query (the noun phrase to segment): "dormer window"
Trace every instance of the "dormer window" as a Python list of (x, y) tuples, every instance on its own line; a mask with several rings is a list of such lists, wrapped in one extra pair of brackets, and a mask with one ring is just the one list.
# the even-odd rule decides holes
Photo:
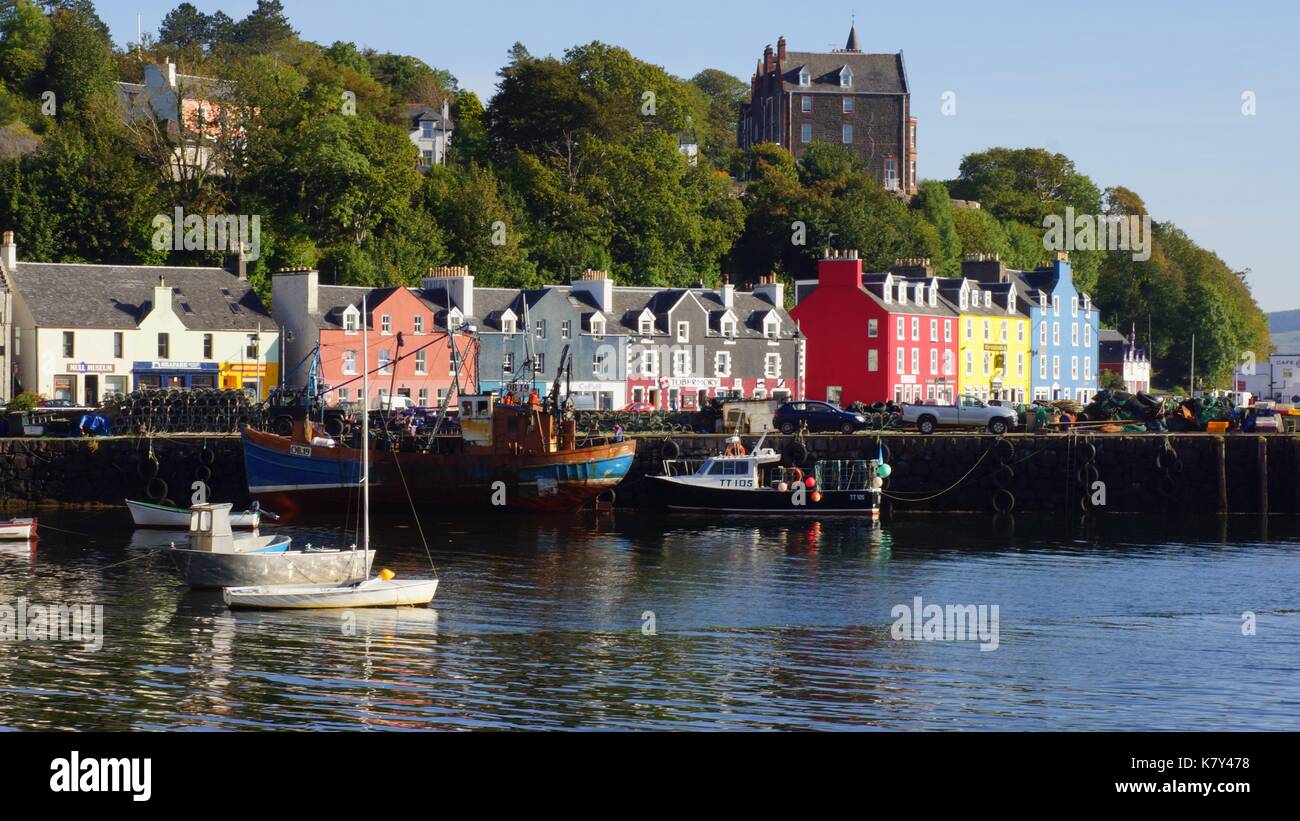
[(639, 318), (639, 333), (643, 336), (649, 336), (653, 333), (654, 321), (652, 317), (644, 315)]
[(898, 287), (898, 302), (903, 305), (907, 304), (907, 291), (905, 283), (900, 283)]
[(770, 316), (764, 320), (763, 330), (764, 336), (769, 339), (774, 339), (778, 337), (780, 332), (780, 321), (774, 317)]
[(811, 86), (811, 76), (808, 68), (805, 66), (800, 68), (799, 77), (799, 85), (804, 87)]
[(605, 321), (603, 317), (597, 316), (593, 316), (590, 323), (590, 330), (593, 335), (602, 336), (605, 334)]
[(348, 308), (343, 315), (343, 324), (345, 332), (353, 334), (357, 332), (358, 326), (359, 314), (352, 308)]
[(934, 307), (937, 305), (937, 284), (932, 281), (929, 288), (928, 301), (929, 306)]
[(849, 67), (845, 64), (840, 73), (840, 86), (843, 88), (852, 88), (853, 76)]
[(918, 305), (922, 305), (925, 303), (924, 290), (924, 286), (921, 284), (917, 284), (914, 289), (914, 302)]
[(969, 293), (965, 290), (961, 290), (959, 297), (959, 303), (960, 309), (964, 311), (968, 309), (969, 305)]
[(735, 320), (725, 316), (721, 321), (720, 325), (721, 333), (724, 336), (734, 338), (736, 335), (736, 324)]
[(448, 314), (448, 329), (452, 331), (458, 330), (463, 323), (463, 316), (458, 309), (453, 308)]
[(500, 322), (502, 332), (506, 334), (513, 334), (517, 332), (516, 318), (512, 315), (502, 316)]
[(992, 292), (984, 292), (984, 307), (986, 308), (991, 307), (992, 301)]

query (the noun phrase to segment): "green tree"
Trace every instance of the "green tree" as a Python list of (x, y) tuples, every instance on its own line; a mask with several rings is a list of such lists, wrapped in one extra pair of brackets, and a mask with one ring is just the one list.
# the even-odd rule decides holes
[(255, 9), (246, 17), (236, 24), (232, 33), (234, 43), (249, 51), (262, 52), (296, 36), (296, 32), (292, 28), (285, 13), (281, 0), (258, 0)]
[(55, 95), (59, 120), (63, 120), (70, 116), (85, 116), (95, 100), (111, 102), (116, 75), (114, 63), (108, 43), (97, 31), (85, 15), (74, 11), (59, 9), (51, 16), (51, 30), (44, 81)]
[(452, 264), (467, 265), (476, 277), (476, 283), (486, 286), (529, 286), (541, 284), (527, 256), (517, 218), (503, 196), (498, 182), (489, 170), (478, 166), (461, 169), (435, 165), (428, 173), (422, 199), (439, 226), (446, 232), (447, 257)]
[(740, 104), (749, 98), (749, 84), (719, 69), (705, 69), (691, 78), (690, 83), (704, 95), (707, 111), (704, 121), (695, 124), (701, 152), (714, 167), (725, 168), (736, 149), (736, 137)]
[(950, 277), (960, 276), (962, 257), (962, 239), (957, 230), (949, 195), (946, 187), (941, 183), (933, 181), (925, 181), (919, 187), (918, 193), (911, 203), (912, 209), (921, 215), (934, 227), (940, 254), (932, 263), (933, 267), (940, 275)]
[(44, 68), (51, 35), (50, 19), (30, 0), (6, 0), (0, 7), (0, 81), (15, 91), (31, 90), (31, 82)]
[(450, 154), (449, 161), (460, 165), (477, 164), (484, 165), (490, 162), (490, 148), (484, 108), (477, 95), (471, 91), (461, 91), (454, 95), (451, 110), (454, 128), (450, 143)]
[(158, 43), (180, 47), (195, 46), (205, 46), (210, 42), (209, 17), (191, 3), (183, 2), (171, 11), (163, 18), (158, 35)]

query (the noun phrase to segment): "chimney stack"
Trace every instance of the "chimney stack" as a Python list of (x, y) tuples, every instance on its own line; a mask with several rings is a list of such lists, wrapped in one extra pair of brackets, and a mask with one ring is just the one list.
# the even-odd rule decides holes
[(778, 280), (775, 273), (761, 276), (759, 284), (753, 290), (754, 295), (768, 302), (777, 308), (784, 308), (784, 286)]
[(608, 312), (612, 310), (612, 295), (613, 283), (607, 271), (588, 269), (582, 273), (578, 279), (572, 281), (570, 287), (572, 293), (584, 293), (590, 295), (599, 310), (603, 312)]
[(774, 53), (771, 45), (770, 44), (765, 47), (763, 60), (764, 74), (770, 73), (773, 69), (773, 59)]
[(725, 308), (730, 309), (734, 307), (735, 286), (731, 283), (729, 275), (724, 275), (724, 281), (720, 291), (721, 300)]
[(428, 274), (422, 281), (423, 290), (431, 290), (444, 287), (447, 293), (448, 308), (457, 306), (465, 317), (474, 317), (474, 279), (468, 266), (441, 266), (428, 269)]
[(9, 273), (13, 273), (16, 269), (17, 257), (17, 249), (12, 230), (3, 231), (3, 242), (0, 246), (0, 262), (2, 262), (4, 270)]
[(778, 69), (780, 69), (786, 59), (786, 42), (784, 36), (779, 36), (777, 43), (777, 53)]
[(240, 281), (247, 281), (247, 264), (245, 251), (241, 248), (227, 257), (227, 262), (226, 269), (231, 273), (237, 276)]

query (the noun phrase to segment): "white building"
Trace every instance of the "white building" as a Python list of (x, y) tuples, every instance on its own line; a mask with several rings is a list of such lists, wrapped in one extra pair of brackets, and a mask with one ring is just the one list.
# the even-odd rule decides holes
[(1247, 362), (1239, 364), (1234, 375), (1237, 391), (1249, 391), (1256, 398), (1300, 403), (1300, 354), (1272, 354), (1266, 362)]
[(185, 388), (243, 388), (262, 398), (278, 381), (279, 334), (276, 325), (244, 276), (223, 268), (136, 266), (19, 262), (12, 232), (5, 232), (0, 254), (3, 279), (13, 303), (3, 342), (12, 363), (9, 397), (25, 391), (95, 407), (105, 396), (142, 387)]
[(407, 104), (406, 109), (410, 139), (420, 152), (419, 166), (422, 170), (432, 166), (445, 164), (447, 151), (454, 127), (450, 117), (448, 102), (444, 99), (440, 111), (435, 112), (431, 107), (421, 104)]
[(222, 102), (232, 97), (233, 85), (223, 80), (179, 73), (176, 64), (169, 62), (144, 66), (144, 83), (118, 83), (117, 91), (124, 117), (132, 127), (150, 132), (151, 141), (165, 141), (169, 149), (171, 172), (174, 179), (183, 179), (193, 174), (195, 169), (220, 175), (224, 171), (213, 162), (218, 141), (224, 137), (242, 137), (242, 127), (230, 120), (230, 107)]

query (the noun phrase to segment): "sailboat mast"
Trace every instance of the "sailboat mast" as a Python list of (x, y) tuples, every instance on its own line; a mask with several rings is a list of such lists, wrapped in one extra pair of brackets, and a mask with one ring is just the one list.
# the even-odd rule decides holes
[(370, 464), (369, 449), (369, 426), (368, 422), (370, 397), (369, 390), (369, 377), (368, 338), (370, 326), (366, 295), (362, 296), (363, 352), (363, 403), (361, 446), (363, 451), (362, 472), (362, 507), (363, 527), (362, 550), (368, 550), (369, 542), (369, 469)]

